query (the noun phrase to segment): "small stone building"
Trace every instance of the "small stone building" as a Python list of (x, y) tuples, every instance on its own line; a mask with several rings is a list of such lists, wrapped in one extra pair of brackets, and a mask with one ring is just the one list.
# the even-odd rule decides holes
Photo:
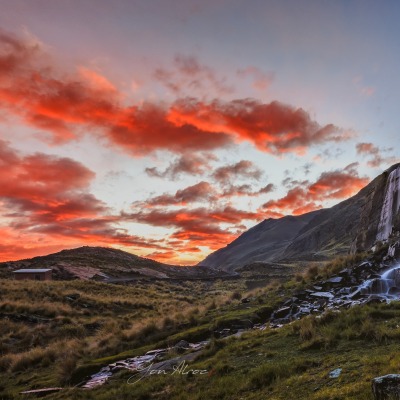
[(52, 269), (21, 269), (13, 272), (14, 274), (14, 278), (17, 280), (35, 280), (39, 281), (52, 280)]

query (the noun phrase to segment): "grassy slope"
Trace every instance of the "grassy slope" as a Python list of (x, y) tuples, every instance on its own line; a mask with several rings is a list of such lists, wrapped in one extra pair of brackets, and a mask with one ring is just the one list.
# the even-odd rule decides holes
[[(216, 281), (211, 283), (184, 281), (179, 284), (159, 281), (142, 285), (132, 285), (128, 286), (108, 284), (92, 281), (53, 281), (45, 282), (0, 280), (0, 393), (5, 399), (19, 391), (37, 387), (62, 385), (70, 380), (72, 371), (79, 369), (80, 364), (90, 364), (93, 360), (127, 351), (134, 355), (136, 349), (148, 343), (158, 343), (169, 335), (173, 335), (198, 324), (198, 320), (206, 312), (229, 300), (229, 296), (233, 289), (239, 289), (238, 282), (226, 282)], [(98, 364), (94, 363), (94, 370), (98, 370)], [(209, 324), (205, 333), (209, 334)]]
[[(19, 398), (18, 391), (36, 387), (73, 385), (89, 372), (96, 372), (109, 362), (144, 353), (150, 349), (175, 343), (183, 338), (192, 341), (204, 339), (215, 328), (228, 327), (238, 321), (251, 319), (254, 323), (264, 319), (270, 309), (289, 295), (292, 290), (309, 284), (316, 275), (326, 275), (357, 260), (348, 259), (331, 263), (322, 270), (310, 273), (301, 279), (254, 293), (250, 303), (229, 300), (229, 291), (240, 289), (237, 282), (217, 282), (211, 287), (202, 286), (198, 283), (172, 287), (164, 283), (159, 288), (151, 285), (144, 288), (125, 287), (89, 282), (59, 282), (43, 283), (43, 287), (24, 287), (8, 281), (2, 281), (0, 312), (32, 312), (52, 319), (51, 327), (46, 328), (48, 323), (31, 325), (25, 324), (0, 328), (2, 352), (21, 353), (0, 357), (0, 392), (3, 399)], [(397, 373), (400, 360), (398, 341), (400, 337), (400, 303), (357, 307), (336, 314), (330, 313), (321, 318), (309, 317), (278, 330), (252, 331), (237, 339), (214, 340), (191, 368), (207, 369), (211, 375), (199, 376), (151, 376), (132, 386), (125, 383), (131, 373), (124, 371), (115, 376), (105, 386), (89, 391), (72, 389), (46, 397), (53, 399), (215, 399), (372, 399), (370, 387), (372, 377), (389, 373)], [(94, 301), (91, 311), (65, 303), (64, 296), (72, 291), (81, 293), (81, 301)], [(96, 322), (99, 318), (105, 324), (98, 332), (74, 331), (77, 327), (84, 330), (85, 322)], [(191, 306), (199, 308), (170, 321), (165, 318), (174, 309), (182, 310)], [(154, 304), (154, 309), (132, 310), (133, 303), (141, 303), (140, 299), (148, 299), (144, 304)], [(54, 314), (37, 309), (45, 300), (51, 300)], [(136, 319), (149, 318), (149, 314), (155, 318), (149, 324), (134, 328)], [(344, 370), (338, 379), (329, 378), (329, 372), (337, 368)], [(24, 353), (22, 346), (29, 346), (33, 341), (37, 354)], [(70, 319), (65, 326), (60, 322), (64, 317)], [(47, 343), (34, 343), (43, 336)], [(210, 303), (201, 309), (205, 297)], [(60, 346), (60, 335), (65, 329), (64, 335)], [(217, 305), (211, 303), (218, 298)]]

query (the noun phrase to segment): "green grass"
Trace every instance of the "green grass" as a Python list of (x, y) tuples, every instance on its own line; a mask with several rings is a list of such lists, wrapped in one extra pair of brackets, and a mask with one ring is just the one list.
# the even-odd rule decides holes
[[(248, 320), (253, 323), (265, 321), (271, 311), (295, 290), (311, 284), (317, 277), (327, 275), (358, 262), (360, 255), (321, 266), (314, 272), (305, 273), (301, 280), (295, 279), (245, 293), (245, 281), (204, 283), (185, 282), (180, 285), (164, 282), (152, 283), (139, 287), (76, 281), (43, 283), (31, 282), (0, 281), (0, 314), (5, 315), (33, 315), (37, 321), (3, 319), (0, 328), (0, 399), (18, 399), (20, 390), (63, 385), (67, 390), (45, 397), (49, 399), (144, 399), (171, 400), (194, 399), (306, 400), (372, 399), (370, 384), (373, 377), (398, 372), (400, 364), (398, 345), (400, 337), (400, 302), (393, 302), (388, 305), (358, 306), (338, 313), (328, 312), (319, 317), (310, 316), (277, 330), (249, 331), (239, 338), (213, 339), (213, 330), (232, 326)], [(89, 391), (72, 387), (87, 375), (114, 361), (143, 354), (152, 349), (173, 345), (182, 339), (194, 342), (211, 337), (210, 343), (189, 368), (208, 370), (209, 374), (198, 376), (150, 376), (133, 385), (127, 385), (130, 371), (122, 371), (112, 377), (106, 385)], [(342, 367), (342, 374), (336, 379), (329, 378), (329, 371)], [(249, 303), (241, 303), (240, 297), (250, 297)]]
[[(228, 399), (237, 400), (242, 399), (259, 400), (263, 399), (282, 400), (308, 399), (313, 400), (365, 399), (372, 400), (371, 381), (375, 376), (397, 372), (400, 364), (400, 355), (398, 351), (398, 331), (397, 324), (400, 323), (399, 302), (384, 306), (356, 307), (339, 314), (318, 319), (310, 319), (324, 345), (317, 348), (303, 345), (311, 339), (308, 335), (304, 336), (300, 328), (304, 322), (300, 321), (278, 330), (252, 331), (237, 339), (221, 340), (214, 340), (194, 364), (190, 368), (209, 370), (209, 374), (202, 376), (149, 376), (134, 385), (128, 385), (127, 380), (131, 374), (127, 371), (117, 374), (105, 386), (89, 391), (78, 389), (71, 389), (67, 392), (49, 396), (48, 399), (108, 399), (112, 398), (125, 399), (158, 399), (162, 400), (185, 399)], [(368, 331), (359, 330), (359, 323), (363, 318), (372, 322), (376, 328), (387, 332), (386, 340), (369, 337)], [(340, 367), (342, 372), (338, 379), (330, 378), (329, 372)], [(331, 340), (333, 334), (337, 339)], [(382, 318), (389, 315), (390, 319)]]

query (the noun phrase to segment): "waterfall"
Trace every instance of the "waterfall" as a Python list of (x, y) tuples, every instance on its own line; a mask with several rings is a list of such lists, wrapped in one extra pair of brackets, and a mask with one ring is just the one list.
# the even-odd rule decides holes
[(379, 278), (369, 279), (359, 286), (359, 288), (363, 294), (367, 295), (374, 294), (380, 295), (389, 299), (398, 298), (400, 291), (400, 265), (398, 264), (381, 274)]
[(398, 212), (400, 207), (400, 198), (399, 194), (400, 190), (400, 167), (398, 167), (391, 172), (388, 178), (387, 187), (383, 204), (381, 214), (376, 240), (381, 241), (387, 240), (391, 233), (393, 228), (393, 222), (394, 218)]

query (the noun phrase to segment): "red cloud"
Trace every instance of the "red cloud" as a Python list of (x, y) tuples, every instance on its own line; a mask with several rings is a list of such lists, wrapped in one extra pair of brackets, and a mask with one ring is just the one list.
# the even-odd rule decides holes
[(260, 220), (259, 214), (236, 209), (230, 206), (225, 207), (213, 209), (207, 208), (199, 208), (189, 209), (183, 208), (176, 210), (155, 209), (135, 211), (131, 213), (122, 213), (122, 218), (129, 221), (149, 224), (155, 226), (174, 228), (178, 229), (171, 236), (172, 239), (177, 239), (186, 241), (190, 241), (190, 246), (207, 246), (212, 249), (216, 249), (232, 240), (237, 236), (237, 232), (234, 233), (228, 229), (221, 227), (221, 224), (227, 224), (235, 227), (244, 220)]
[(292, 151), (300, 153), (305, 151), (308, 146), (315, 144), (332, 141), (336, 142), (348, 138), (349, 134), (341, 132), (338, 128), (331, 124), (325, 126), (321, 126), (310, 118), (309, 114), (300, 108), (296, 109), (288, 105), (283, 104), (276, 101), (266, 104), (250, 99), (235, 100), (230, 102), (221, 102), (216, 100), (210, 103), (204, 103), (191, 98), (178, 100), (171, 109), (167, 119), (179, 126), (191, 125), (207, 132), (223, 132), (234, 136), (239, 140), (246, 140), (254, 143), (259, 150), (277, 154)]
[[(141, 155), (161, 149), (184, 154), (230, 146), (236, 141), (248, 140), (261, 150), (276, 154), (284, 152), (303, 152), (308, 146), (329, 141), (339, 141), (348, 137), (332, 125), (320, 126), (303, 110), (276, 102), (266, 104), (250, 99), (205, 103), (192, 99), (180, 99), (170, 107), (148, 103), (127, 106), (122, 103), (122, 97), (105, 78), (98, 74), (88, 71), (68, 77), (40, 62), (42, 54), (40, 49), (1, 32), (0, 37), (0, 107), (21, 117), (27, 124), (50, 133), (52, 141), (56, 143), (70, 140), (85, 133), (107, 138), (111, 142), (133, 155)], [(214, 80), (211, 73), (192, 58), (178, 57), (176, 63), (181, 74), (188, 76), (205, 74), (210, 82)]]
[(341, 171), (337, 170), (335, 171), (322, 173), (315, 183), (311, 183), (305, 180), (300, 186), (294, 186), (289, 190), (285, 196), (277, 200), (270, 200), (261, 207), (264, 209), (298, 215), (318, 209), (322, 208), (322, 202), (331, 199), (344, 199), (356, 193), (369, 183), (369, 179), (364, 177), (359, 176), (355, 168), (357, 164), (355, 163), (349, 165)]
[(26, 123), (49, 132), (54, 142), (71, 140), (85, 130), (92, 134), (104, 136), (130, 153), (139, 155), (162, 149), (178, 152), (208, 150), (229, 145), (232, 141), (228, 134), (203, 132), (192, 126), (177, 127), (166, 119), (166, 110), (163, 106), (147, 103), (140, 106), (122, 106), (120, 96), (108, 87), (105, 88), (107, 80), (98, 74), (82, 77), (82, 74), (70, 77), (62, 77), (51, 68), (39, 64), (40, 50), (3, 33), (0, 37), (0, 68), (3, 77), (0, 81), (0, 95), (1, 107), (22, 117)]
[[(116, 228), (118, 217), (109, 215), (109, 211), (105, 204), (86, 191), (95, 174), (81, 164), (68, 158), (59, 158), (39, 153), (23, 157), (14, 151), (4, 142), (0, 140), (0, 207), (3, 219), (8, 220), (8, 227), (0, 227), (3, 243), (7, 243), (7, 249), (0, 247), (0, 259), (4, 260), (40, 254), (41, 249), (52, 249), (57, 250), (68, 245), (75, 246), (84, 243), (132, 246), (142, 248), (161, 249), (165, 248), (160, 241), (150, 240), (127, 234), (124, 230)], [(24, 245), (15, 246), (22, 240)], [(13, 247), (15, 252), (11, 251)]]

